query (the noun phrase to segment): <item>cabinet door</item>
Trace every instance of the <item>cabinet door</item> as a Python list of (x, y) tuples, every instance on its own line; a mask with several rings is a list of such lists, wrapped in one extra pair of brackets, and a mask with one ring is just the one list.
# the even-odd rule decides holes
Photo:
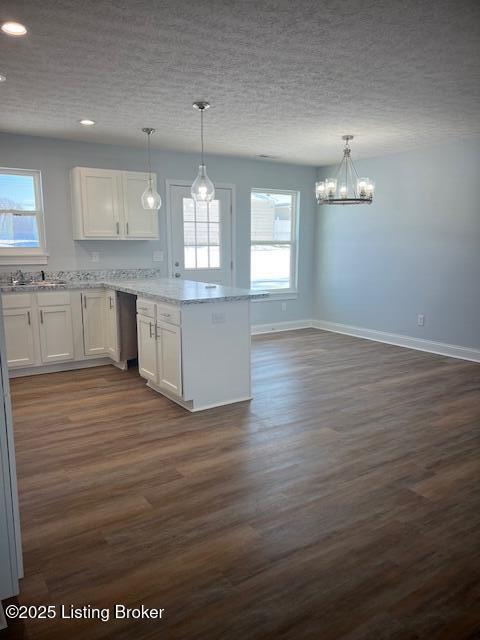
[(105, 323), (105, 290), (87, 290), (82, 293), (82, 315), (83, 323), (84, 351), (86, 356), (102, 356), (107, 354)]
[[(143, 209), (141, 201), (141, 197), (147, 186), (148, 182), (148, 174), (136, 172), (124, 172), (123, 177), (123, 189), (125, 220), (125, 234), (127, 238), (158, 238), (158, 212)], [(153, 174), (152, 181), (156, 187), (156, 179)]]
[(123, 214), (121, 195), (121, 172), (105, 170), (82, 168), (81, 173), (81, 182), (83, 229), (84, 238), (101, 238), (114, 239), (120, 237), (123, 232), (122, 226)]
[(30, 308), (21, 308), (17, 309), (5, 309), (4, 312), (5, 337), (7, 350), (7, 362), (9, 368), (15, 368), (35, 365), (35, 338), (32, 309)]
[(116, 292), (110, 290), (106, 292), (105, 328), (106, 334), (106, 345), (109, 356), (115, 361), (119, 361), (120, 356), (119, 341), (119, 334), (118, 317)]
[(178, 396), (182, 395), (181, 347), (181, 329), (177, 326), (164, 323), (157, 323), (156, 332), (158, 372), (158, 386)]
[(156, 383), (157, 381), (157, 359), (155, 335), (155, 322), (150, 318), (141, 315), (137, 315), (138, 358), (139, 374), (146, 379)]
[(70, 305), (62, 305), (60, 306), (48, 306), (39, 308), (40, 324), (40, 346), (42, 362), (46, 364), (52, 362), (74, 360), (74, 346), (73, 327), (71, 309)]

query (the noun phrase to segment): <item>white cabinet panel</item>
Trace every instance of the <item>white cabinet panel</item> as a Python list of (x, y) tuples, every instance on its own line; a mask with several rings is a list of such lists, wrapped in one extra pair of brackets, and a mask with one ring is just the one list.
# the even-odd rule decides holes
[(137, 321), (138, 355), (138, 360), (139, 372), (141, 376), (153, 382), (157, 382), (157, 358), (155, 332), (155, 322), (150, 318), (137, 314)]
[[(124, 172), (123, 177), (124, 210), (125, 214), (125, 231), (127, 238), (146, 239), (158, 237), (158, 212), (143, 209), (141, 198), (148, 184), (148, 174), (136, 172)], [(156, 183), (155, 176), (153, 176), (153, 183), (156, 189)]]
[(181, 347), (181, 331), (180, 327), (163, 322), (157, 323), (156, 330), (157, 357), (158, 377), (157, 384), (162, 388), (173, 394), (180, 396), (182, 395)]
[(36, 365), (35, 344), (35, 329), (33, 321), (32, 308), (14, 308), (12, 309), (4, 309), (4, 318), (5, 334), (7, 349), (7, 360), (9, 368), (15, 368)]
[(85, 356), (96, 356), (107, 354), (105, 323), (105, 290), (87, 290), (82, 293), (82, 308), (84, 347)]
[(61, 306), (40, 306), (39, 310), (40, 318), (40, 346), (42, 362), (46, 364), (53, 362), (74, 360), (74, 341), (71, 309), (70, 305), (63, 305)]
[(106, 346), (108, 354), (112, 359), (118, 362), (120, 357), (119, 338), (118, 312), (117, 305), (117, 298), (115, 290), (107, 290), (106, 295), (105, 325), (106, 341)]
[(123, 200), (121, 182), (122, 172), (117, 171), (76, 167), (71, 171), (72, 193), (72, 207), (74, 227), (74, 238), (79, 239), (117, 239), (122, 235), (123, 209)]
[(141, 197), (147, 185), (148, 174), (141, 172), (132, 172), (81, 167), (76, 167), (71, 170), (72, 207), (74, 236), (76, 240), (93, 239), (145, 239), (158, 238), (158, 212), (144, 210), (141, 203)]

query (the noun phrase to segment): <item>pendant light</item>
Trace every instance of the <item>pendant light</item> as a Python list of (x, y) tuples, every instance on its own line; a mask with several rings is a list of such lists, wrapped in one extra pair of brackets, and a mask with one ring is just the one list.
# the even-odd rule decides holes
[(340, 163), (334, 178), (327, 178), (322, 181), (316, 182), (315, 189), (318, 204), (344, 205), (353, 204), (372, 204), (375, 185), (369, 178), (360, 178), (351, 157), (351, 150), (349, 142), (353, 139), (353, 135), (348, 134), (341, 137), (345, 142), (343, 153), (343, 157)]
[(203, 101), (198, 101), (193, 104), (193, 109), (200, 111), (201, 125), (201, 162), (199, 166), (198, 174), (191, 187), (191, 194), (195, 202), (209, 202), (213, 200), (215, 195), (215, 189), (213, 184), (207, 174), (204, 159), (204, 136), (203, 117), (204, 111), (210, 107), (210, 103)]
[(155, 131), (155, 129), (146, 127), (141, 130), (147, 135), (147, 147), (148, 169), (148, 183), (146, 188), (142, 195), (141, 199), (143, 208), (147, 210), (158, 210), (161, 206), (161, 197), (154, 187), (152, 178), (151, 163), (150, 137)]

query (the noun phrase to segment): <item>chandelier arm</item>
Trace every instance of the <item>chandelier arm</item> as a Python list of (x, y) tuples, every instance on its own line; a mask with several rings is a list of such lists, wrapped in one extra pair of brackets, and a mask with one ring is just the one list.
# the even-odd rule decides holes
[(358, 178), (358, 175), (353, 164), (352, 160), (350, 158), (350, 162), (348, 164), (349, 171), (352, 184), (352, 188), (353, 192), (355, 198), (357, 198), (356, 181), (355, 177)]
[(338, 182), (338, 178), (341, 173), (343, 164), (344, 164), (345, 160), (345, 156), (344, 156), (341, 161), (339, 165), (338, 166), (337, 171), (335, 177), (335, 178)]

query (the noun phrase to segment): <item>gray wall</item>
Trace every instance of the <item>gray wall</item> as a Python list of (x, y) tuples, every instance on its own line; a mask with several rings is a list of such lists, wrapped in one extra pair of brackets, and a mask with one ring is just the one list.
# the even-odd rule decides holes
[[(316, 234), (316, 290), (315, 317), (322, 320), (407, 335), (467, 347), (480, 348), (480, 144), (478, 140), (365, 160), (356, 163), (359, 174), (376, 180), (376, 193), (373, 205), (343, 207), (319, 206)], [(425, 314), (425, 327), (417, 327), (418, 313)], [(324, 177), (331, 173), (328, 168), (320, 168), (319, 176)]]
[[(151, 261), (153, 250), (160, 249), (166, 252), (165, 217), (165, 179), (194, 180), (198, 167), (198, 155), (192, 154), (153, 151), (152, 169), (157, 173), (159, 189), (164, 203), (160, 212), (160, 241), (73, 241), (72, 236), (69, 179), (70, 167), (79, 166), (131, 170), (145, 170), (145, 151), (141, 149), (65, 141), (46, 138), (0, 134), (0, 166), (42, 170), (46, 226), (47, 246), (50, 256), (47, 268), (53, 270), (69, 269), (123, 267), (149, 267), (166, 268), (166, 264)], [(252, 187), (292, 189), (300, 191), (299, 294), (297, 300), (287, 300), (287, 310), (282, 312), (280, 300), (252, 304), (253, 323), (260, 323), (291, 320), (311, 317), (312, 309), (314, 232), (316, 209), (312, 195), (316, 172), (314, 168), (261, 161), (213, 156), (207, 158), (210, 178), (219, 183), (232, 183), (236, 185), (236, 231), (237, 286), (249, 287), (250, 191)], [(92, 251), (100, 252), (100, 263), (91, 263)]]

